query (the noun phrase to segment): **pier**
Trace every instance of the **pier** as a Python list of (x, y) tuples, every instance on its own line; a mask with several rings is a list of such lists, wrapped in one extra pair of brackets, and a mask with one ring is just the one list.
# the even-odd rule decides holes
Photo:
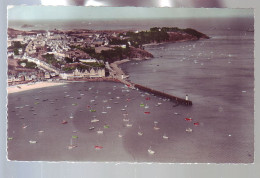
[(132, 83), (133, 86), (138, 89), (141, 90), (154, 94), (158, 96), (164, 97), (176, 102), (179, 104), (183, 105), (190, 106), (192, 105), (192, 101), (180, 98), (166, 93), (162, 92), (146, 87), (145, 87), (141, 85)]
[(128, 86), (129, 88), (142, 90), (152, 94), (170, 99), (172, 101), (177, 103), (177, 105), (181, 104), (182, 105), (190, 106), (192, 105), (192, 101), (188, 100), (187, 97), (187, 95), (185, 99), (174, 96), (166, 93), (149, 88), (138, 84), (133, 83), (129, 81), (128, 81), (124, 78), (125, 74), (118, 66), (120, 64), (129, 61), (129, 60), (125, 59), (127, 60), (117, 61), (109, 65), (110, 64), (106, 63), (106, 66), (110, 72), (111, 77), (115, 79), (116, 79), (116, 81), (120, 82)]

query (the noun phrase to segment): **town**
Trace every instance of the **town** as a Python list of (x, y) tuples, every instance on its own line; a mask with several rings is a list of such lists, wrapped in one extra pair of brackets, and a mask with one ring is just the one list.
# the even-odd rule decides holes
[(155, 27), (147, 31), (106, 31), (80, 30), (69, 30), (67, 31), (54, 29), (49, 31), (41, 30), (22, 31), (9, 28), (8, 33), (8, 81), (9, 85), (32, 82), (47, 80), (49, 81), (58, 80), (76, 80), (83, 79), (87, 80), (106, 79), (123, 79), (128, 77), (116, 67), (113, 63), (127, 59), (148, 59), (154, 56), (143, 49), (146, 44), (173, 41), (197, 40), (201, 38), (208, 38), (207, 36), (193, 29), (188, 29), (170, 28), (166, 27), (160, 28)]

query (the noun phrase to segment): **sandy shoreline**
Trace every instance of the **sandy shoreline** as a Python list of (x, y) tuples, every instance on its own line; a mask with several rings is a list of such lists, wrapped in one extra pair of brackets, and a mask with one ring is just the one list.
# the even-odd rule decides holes
[(35, 89), (48, 87), (60, 85), (64, 85), (66, 83), (56, 82), (36, 82), (38, 83), (23, 84), (11, 86), (8, 86), (7, 90), (8, 92), (8, 94), (13, 93), (21, 92), (29, 90), (31, 90)]

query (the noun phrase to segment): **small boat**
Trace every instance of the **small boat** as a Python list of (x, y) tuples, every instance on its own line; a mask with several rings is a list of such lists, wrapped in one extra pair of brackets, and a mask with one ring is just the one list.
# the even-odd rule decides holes
[(160, 128), (156, 126), (155, 125), (154, 130), (159, 130)]
[(124, 122), (128, 122), (130, 120), (126, 118), (123, 119)]
[(110, 109), (111, 109), (111, 106), (108, 106), (105, 108)]
[(77, 145), (70, 145), (69, 144), (68, 149), (72, 149), (77, 147)]
[(68, 123), (65, 119), (64, 121), (63, 119), (62, 124), (67, 124)]
[(145, 105), (144, 104), (140, 104), (140, 107), (144, 107)]
[(69, 118), (72, 119), (74, 118), (72, 114), (72, 112)]
[(169, 139), (169, 138), (165, 133), (163, 136), (163, 139)]
[(177, 115), (181, 115), (179, 113), (176, 112), (173, 114)]
[(37, 132), (39, 133), (43, 133), (45, 131), (41, 130), (39, 131)]
[(199, 126), (199, 122), (195, 122), (194, 125), (195, 126)]
[(150, 100), (150, 97), (147, 97), (146, 100)]
[(151, 154), (155, 154), (155, 150), (154, 152), (151, 148), (151, 145), (148, 150), (148, 153)]
[(133, 124), (128, 123), (127, 122), (126, 127), (132, 127)]
[(94, 148), (97, 150), (100, 150), (104, 147), (100, 146), (95, 146)]
[(91, 122), (92, 123), (99, 122), (99, 120), (95, 118), (96, 119), (92, 119)]
[(139, 131), (138, 134), (140, 136), (144, 135), (143, 134), (143, 132)]
[(102, 111), (102, 114), (106, 114), (107, 112), (106, 111)]
[(155, 124), (154, 129), (155, 130), (159, 130), (161, 128), (157, 127), (158, 121), (154, 121), (154, 126)]
[(121, 111), (126, 111), (126, 109), (122, 108)]
[(97, 133), (98, 134), (103, 134), (103, 131), (102, 130), (98, 130)]
[(95, 127), (90, 127), (89, 130), (94, 130)]
[(109, 128), (109, 125), (104, 125), (104, 128)]
[(34, 144), (38, 143), (36, 142), (38, 141), (30, 140), (29, 143)]
[(92, 109), (91, 108), (90, 112), (96, 112), (96, 110)]
[(119, 138), (122, 138), (123, 136), (120, 132), (118, 135)]
[(189, 133), (193, 131), (192, 130), (191, 128), (187, 128), (186, 131), (187, 132)]
[(186, 121), (192, 121), (192, 119), (190, 118), (185, 118)]
[(150, 114), (150, 112), (143, 112), (146, 114)]
[(144, 108), (147, 109), (150, 107), (146, 104)]

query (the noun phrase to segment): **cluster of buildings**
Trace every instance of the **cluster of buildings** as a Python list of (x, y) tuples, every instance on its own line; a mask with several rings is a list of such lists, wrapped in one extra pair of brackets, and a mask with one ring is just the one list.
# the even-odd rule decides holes
[[(8, 58), (19, 60), (24, 60), (26, 59), (30, 62), (36, 63), (38, 67), (36, 72), (21, 72), (15, 75), (9, 75), (8, 82), (26, 81), (45, 80), (54, 77), (58, 76), (62, 79), (85, 78), (105, 77), (106, 73), (106, 69), (102, 67), (90, 67), (89, 69), (81, 70), (77, 68), (73, 71), (65, 72), (61, 68), (59, 69), (45, 62), (42, 56), (48, 54), (53, 54), (56, 60), (63, 64), (61, 67), (67, 65), (65, 58), (69, 58), (73, 60), (73, 62), (82, 63), (86, 65), (89, 63), (100, 63), (104, 62), (96, 59), (92, 59), (90, 55), (81, 50), (77, 48), (71, 48), (72, 46), (76, 47), (86, 48), (90, 47), (95, 48), (95, 52), (99, 53), (103, 50), (107, 50), (111, 49), (109, 46), (109, 36), (116, 36), (116, 33), (95, 32), (86, 30), (64, 31), (60, 31), (54, 30), (52, 31), (33, 31), (27, 32), (17, 31), (21, 33), (13, 35), (8, 33)], [(27, 45), (23, 48), (14, 49), (14, 42), (18, 42), (22, 45)]]
[(56, 76), (56, 74), (54, 73), (49, 72), (45, 71), (45, 72), (40, 70), (36, 72), (23, 72), (16, 74), (9, 74), (8, 77), (8, 83), (12, 83), (27, 82), (33, 82), (47, 80), (52, 80), (51, 78)]

